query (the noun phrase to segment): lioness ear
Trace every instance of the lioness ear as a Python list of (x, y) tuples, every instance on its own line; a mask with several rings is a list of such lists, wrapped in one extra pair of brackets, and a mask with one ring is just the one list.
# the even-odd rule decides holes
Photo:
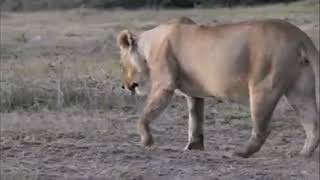
[(120, 32), (117, 37), (117, 43), (120, 48), (128, 49), (129, 48), (133, 46), (134, 40), (132, 35), (128, 30), (124, 30)]

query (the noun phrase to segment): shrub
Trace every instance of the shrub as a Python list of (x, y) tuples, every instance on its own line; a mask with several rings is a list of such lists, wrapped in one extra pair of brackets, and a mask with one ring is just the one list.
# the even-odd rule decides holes
[(83, 7), (81, 6), (92, 8), (110, 8), (121, 7), (129, 9), (145, 7), (158, 7), (190, 8), (194, 7), (198, 5), (213, 6), (228, 6), (230, 7), (236, 5), (251, 5), (265, 3), (287, 2), (296, 1), (294, 0), (0, 0), (1, 9), (7, 11), (22, 11), (20, 10), (28, 11), (32, 10), (55, 9), (65, 9)]

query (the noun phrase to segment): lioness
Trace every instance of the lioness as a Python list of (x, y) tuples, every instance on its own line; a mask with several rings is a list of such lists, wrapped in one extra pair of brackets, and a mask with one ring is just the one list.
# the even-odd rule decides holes
[(138, 123), (138, 128), (141, 138), (141, 142), (146, 146), (152, 146), (153, 140), (149, 126), (150, 122), (155, 119), (161, 114), (168, 104), (175, 91), (183, 92), (187, 100), (189, 113), (189, 120), (188, 143), (184, 149), (204, 149), (203, 141), (204, 97), (219, 97), (250, 105), (252, 124), (251, 136), (247, 144), (234, 153), (239, 156), (248, 157), (258, 151), (265, 141), (270, 132), (268, 126), (274, 109), (280, 97), (284, 95), (301, 117), (301, 121), (306, 133), (306, 140), (301, 155), (310, 156), (319, 143), (319, 120), (316, 96), (319, 100), (319, 53), (309, 37), (297, 27), (285, 21), (272, 19), (226, 24), (211, 27), (198, 25), (188, 18), (179, 18), (135, 36), (127, 30), (120, 32), (117, 38), (117, 43), (120, 49), (123, 87), (133, 93), (142, 93), (143, 87), (149, 87), (149, 93), (143, 113)]

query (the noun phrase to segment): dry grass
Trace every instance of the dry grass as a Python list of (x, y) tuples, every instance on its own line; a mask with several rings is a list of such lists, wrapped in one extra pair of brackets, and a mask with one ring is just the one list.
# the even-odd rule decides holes
[(63, 58), (52, 62), (44, 60), (40, 61), (30, 61), (25, 64), (23, 63), (5, 64), (1, 67), (3, 72), (1, 84), (1, 92), (0, 111), (10, 111), (17, 108), (36, 109), (43, 108), (45, 107), (51, 109), (60, 109), (65, 106), (69, 106), (76, 105), (88, 108), (106, 108), (112, 106), (113, 103), (110, 99), (115, 96), (119, 96), (114, 89), (116, 89), (115, 85), (121, 83), (115, 83), (115, 80), (111, 80), (109, 76), (116, 73), (116, 69), (115, 64), (103, 62), (80, 61), (74, 62), (65, 61)]
[(112, 106), (114, 97), (121, 97), (120, 82), (119, 84), (118, 50), (115, 45), (115, 36), (120, 30), (127, 28), (138, 31), (152, 27), (173, 17), (182, 16), (187, 16), (202, 24), (211, 24), (252, 19), (273, 18), (282, 18), (298, 25), (310, 35), (318, 46), (319, 14), (319, 1), (304, 1), (295, 3), (263, 6), (254, 8), (240, 7), (231, 10), (227, 8), (183, 10), (167, 10), (153, 11), (149, 10), (131, 11), (101, 11), (86, 9), (78, 9), (66, 11), (59, 11), (28, 13), (7, 13), (2, 17), (1, 34), (2, 41), (1, 50), (1, 91), (0, 112), (10, 111), (21, 108), (30, 109), (37, 109), (41, 108), (58, 109), (67, 106), (80, 106), (88, 108), (106, 108)]

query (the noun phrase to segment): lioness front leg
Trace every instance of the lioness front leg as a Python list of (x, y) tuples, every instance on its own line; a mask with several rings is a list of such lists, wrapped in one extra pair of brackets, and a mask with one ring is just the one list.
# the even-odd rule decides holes
[(189, 118), (188, 127), (188, 143), (186, 147), (185, 146), (185, 150), (189, 150), (193, 149), (204, 150), (203, 135), (203, 129), (204, 109), (204, 100), (201, 98), (196, 98), (188, 96), (186, 96), (187, 101), (188, 105)]
[(155, 119), (162, 113), (169, 103), (174, 92), (175, 91), (162, 88), (156, 88), (158, 89), (153, 88), (150, 93), (147, 99), (147, 102), (144, 109), (143, 114), (138, 122), (138, 129), (141, 139), (141, 143), (146, 146), (151, 146), (153, 143), (153, 139), (151, 134), (149, 125), (151, 121)]

